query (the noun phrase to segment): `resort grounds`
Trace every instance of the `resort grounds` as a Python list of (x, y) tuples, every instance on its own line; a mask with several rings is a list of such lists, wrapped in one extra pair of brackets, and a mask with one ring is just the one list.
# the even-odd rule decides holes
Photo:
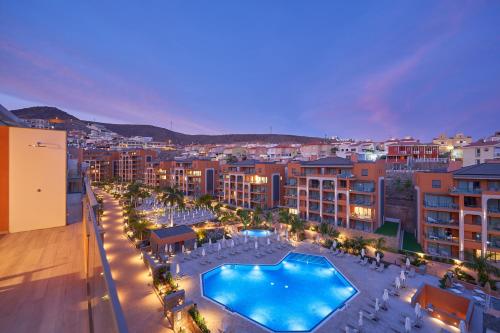
[[(273, 249), (273, 253), (259, 252), (267, 254), (261, 258), (255, 258), (255, 250), (238, 251), (240, 254), (230, 254), (232, 248), (222, 248), (221, 253), (225, 258), (219, 259), (217, 252), (207, 251), (206, 257), (184, 260), (185, 254), (178, 254), (170, 258), (172, 267), (179, 263), (181, 277), (175, 279), (181, 289), (186, 291), (186, 299), (196, 303), (211, 332), (219, 332), (224, 325), (226, 332), (269, 332), (268, 330), (235, 313), (230, 312), (214, 302), (202, 296), (200, 281), (200, 275), (222, 264), (277, 264), (291, 251), (324, 256), (360, 291), (344, 308), (337, 310), (319, 325), (313, 332), (321, 333), (344, 331), (346, 324), (357, 328), (360, 311), (374, 312), (373, 301), (377, 297), (381, 302), (384, 289), (393, 289), (394, 278), (399, 275), (402, 268), (398, 265), (390, 265), (382, 272), (373, 271), (368, 265), (364, 266), (357, 263), (359, 258), (351, 255), (335, 256), (330, 250), (307, 241), (287, 243), (287, 247), (273, 239), (270, 246), (261, 241), (259, 249), (264, 250), (268, 247)], [(140, 259), (140, 253), (126, 237), (123, 231), (121, 208), (117, 200), (107, 193), (100, 191), (104, 199), (104, 211), (102, 222), (105, 232), (105, 245), (113, 276), (116, 282), (119, 297), (131, 332), (169, 332), (169, 324), (163, 314), (160, 300), (153, 291), (148, 271)], [(410, 304), (411, 297), (422, 284), (426, 283), (437, 287), (439, 283), (438, 278), (429, 274), (422, 275), (417, 273), (414, 277), (407, 277), (405, 288), (399, 289), (400, 296), (390, 296), (387, 311), (379, 310), (379, 321), (372, 321), (365, 317), (363, 323), (364, 332), (391, 332), (395, 329), (404, 332), (404, 316), (415, 318), (414, 309)], [(444, 324), (439, 320), (431, 318), (424, 313), (422, 329), (413, 328), (411, 332), (440, 332), (444, 330), (451, 332), (459, 332), (456, 328)], [(479, 332), (482, 318), (482, 310), (476, 306), (471, 322), (470, 332)], [(242, 244), (235, 247), (242, 247), (247, 244)]]

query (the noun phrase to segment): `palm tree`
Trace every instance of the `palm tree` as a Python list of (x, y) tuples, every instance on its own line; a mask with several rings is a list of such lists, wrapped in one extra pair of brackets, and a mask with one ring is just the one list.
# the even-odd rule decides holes
[(290, 231), (296, 236), (296, 240), (299, 240), (299, 236), (305, 229), (305, 221), (301, 219), (298, 215), (292, 214), (290, 214), (290, 223), (291, 227)]
[(290, 221), (291, 215), (287, 209), (281, 209), (279, 212), (279, 222), (285, 224), (290, 224)]
[(265, 219), (268, 224), (273, 224), (274, 220), (273, 222), (273, 215), (271, 211), (268, 211), (265, 216)]
[(238, 217), (239, 216), (244, 227), (244, 230), (246, 230), (248, 226), (249, 225), (251, 220), (249, 212), (246, 210), (238, 210), (237, 213)]
[(375, 254), (379, 253), (380, 257), (382, 258), (384, 255), (382, 251), (383, 250), (385, 246), (386, 240), (384, 237), (379, 237), (379, 238), (372, 240), (372, 244), (376, 251), (375, 250)]
[(128, 199), (130, 202), (132, 206), (137, 207), (137, 203), (139, 198), (143, 198), (145, 195), (146, 191), (143, 191), (140, 184), (136, 182), (132, 183), (127, 186), (127, 191), (124, 195), (124, 197)]
[(176, 206), (182, 208), (184, 207), (184, 193), (180, 190), (176, 188), (172, 187), (168, 187), (164, 189), (163, 189), (161, 194), (159, 198), (162, 203), (166, 206), (172, 206), (172, 207)]
[(491, 274), (498, 276), (500, 275), (500, 270), (489, 263), (488, 260), (492, 255), (491, 253), (484, 256), (476, 256), (472, 255), (470, 261), (463, 263), (466, 267), (476, 272), (477, 274), (476, 281), (483, 286), (489, 282), (490, 286), (492, 282), (489, 276)]
[(223, 213), (219, 216), (219, 220), (223, 225), (229, 222), (234, 219), (234, 215), (229, 212), (221, 212)]
[(330, 227), (326, 222), (322, 222), (319, 226), (318, 232), (324, 237), (329, 234), (329, 231)]
[(370, 242), (361, 236), (358, 237), (354, 237), (356, 238), (352, 239), (353, 245), (353, 249), (357, 255), (358, 254), (359, 254), (363, 248), (366, 248), (369, 244)]
[(338, 239), (339, 235), (340, 237), (340, 232), (332, 226), (329, 226), (329, 230), (328, 233), (329, 237), (333, 238), (334, 239)]
[(206, 194), (201, 196), (196, 199), (196, 206), (205, 206), (207, 207), (211, 205), (212, 201), (212, 197), (210, 194)]

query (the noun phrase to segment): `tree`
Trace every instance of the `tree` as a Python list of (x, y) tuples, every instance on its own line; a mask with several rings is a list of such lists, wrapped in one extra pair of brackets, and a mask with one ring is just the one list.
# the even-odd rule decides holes
[(225, 211), (227, 212), (222, 212), (220, 216), (219, 215), (219, 220), (223, 225), (228, 223), (229, 222), (234, 219), (234, 215), (232, 213)]
[(379, 253), (380, 257), (382, 258), (384, 255), (382, 251), (383, 250), (385, 246), (386, 240), (384, 237), (379, 237), (379, 238), (372, 240), (372, 244), (376, 251), (375, 250), (375, 254)]
[(238, 210), (237, 213), (244, 227), (244, 230), (246, 230), (251, 220), (249, 212), (246, 210)]
[(295, 234), (297, 240), (299, 239), (299, 235), (305, 230), (305, 221), (301, 219), (298, 215), (292, 214), (290, 214), (290, 227), (291, 225), (290, 232), (294, 234)]
[(272, 224), (273, 224), (273, 215), (271, 211), (268, 211), (266, 214), (265, 219), (267, 223)]
[(124, 195), (125, 199), (126, 197), (134, 207), (137, 207), (138, 200), (141, 198), (142, 199), (149, 197), (150, 193), (147, 191), (143, 190), (140, 184), (136, 182), (132, 183), (127, 186), (127, 191)]
[(238, 161), (237, 157), (232, 155), (228, 155), (226, 158), (226, 163), (230, 164), (231, 163), (236, 163)]
[(212, 197), (210, 194), (206, 194), (201, 196), (196, 199), (196, 206), (205, 206), (207, 207), (211, 205), (212, 201)]
[(493, 275), (500, 276), (500, 270), (488, 262), (488, 260), (492, 255), (491, 253), (484, 256), (470, 256), (471, 260), (463, 264), (468, 268), (476, 272), (477, 274), (476, 281), (484, 287), (488, 282), (491, 285), (495, 282), (490, 281), (490, 274), (495, 274)]
[(320, 234), (324, 237), (327, 235), (328, 235), (330, 227), (326, 222), (322, 222), (319, 226), (319, 230), (318, 230)]
[(291, 215), (287, 209), (281, 209), (279, 212), (279, 222), (285, 224), (290, 224), (290, 221)]
[(359, 254), (363, 248), (366, 248), (369, 244), (370, 242), (361, 236), (357, 237), (356, 236), (353, 240), (352, 238), (353, 245), (352, 247), (356, 254)]
[(176, 206), (182, 208), (185, 206), (184, 201), (184, 193), (178, 189), (173, 187), (168, 187), (163, 189), (161, 194), (159, 197), (160, 201), (166, 206), (172, 206), (172, 207)]

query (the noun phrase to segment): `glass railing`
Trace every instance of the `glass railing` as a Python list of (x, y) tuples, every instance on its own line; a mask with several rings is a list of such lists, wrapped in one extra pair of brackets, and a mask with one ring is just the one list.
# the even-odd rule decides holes
[(375, 188), (373, 183), (355, 183), (352, 187), (352, 188), (354, 191), (365, 192), (369, 193), (374, 192)]
[(488, 206), (487, 209), (489, 213), (500, 213), (500, 207), (498, 206)]
[(373, 205), (373, 201), (368, 200), (359, 198), (356, 198), (352, 200), (351, 204), (366, 206), (371, 206)]
[(456, 221), (452, 219), (442, 219), (434, 218), (429, 216), (426, 218), (426, 222), (428, 223), (437, 224), (456, 224), (458, 225)]
[(479, 194), (483, 191), (479, 188), (464, 188), (454, 187), (450, 189), (451, 194), (452, 193), (469, 194)]
[(427, 233), (426, 236), (427, 239), (432, 240), (448, 241), (449, 242), (458, 243), (459, 241), (458, 237), (443, 235), (432, 233)]
[(88, 301), (89, 307), (90, 327), (90, 332), (115, 332), (124, 333), (128, 332), (127, 326), (117, 294), (116, 288), (103, 245), (103, 238), (102, 227), (100, 226), (97, 213), (98, 209), (98, 204), (90, 186), (89, 179), (85, 178), (85, 188), (86, 194), (83, 200), (83, 224), (85, 236), (84, 243), (85, 272), (86, 276)]
[(425, 200), (424, 203), (425, 207), (436, 208), (443, 208), (458, 209), (458, 205), (454, 203), (450, 202), (441, 202), (431, 201)]

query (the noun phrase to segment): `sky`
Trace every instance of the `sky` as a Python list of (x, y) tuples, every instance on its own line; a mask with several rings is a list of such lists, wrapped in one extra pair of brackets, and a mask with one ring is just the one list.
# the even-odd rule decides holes
[(450, 135), (461, 132), (476, 138), (487, 136), (500, 128), (500, 1), (423, 0), (387, 1), (298, 1), (294, 0), (212, 1), (45, 1), (0, 1), (0, 103), (9, 109), (39, 105), (55, 106), (82, 119), (118, 123), (151, 124), (191, 134), (277, 133), (379, 140), (410, 135), (428, 141), (442, 132)]

